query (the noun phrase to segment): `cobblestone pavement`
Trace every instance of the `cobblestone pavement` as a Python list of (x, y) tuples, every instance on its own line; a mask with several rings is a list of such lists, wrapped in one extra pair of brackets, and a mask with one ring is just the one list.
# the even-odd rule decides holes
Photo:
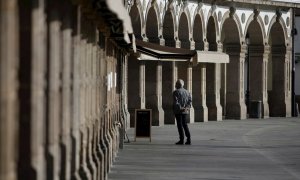
[(134, 129), (130, 129), (127, 133), (131, 142), (124, 145), (124, 149), (120, 151), (116, 159), (109, 175), (109, 180), (194, 180), (198, 179), (209, 180), (295, 180), (300, 179), (300, 118), (271, 118), (267, 119), (227, 120), (219, 122), (196, 123), (189, 125), (192, 136), (192, 145), (173, 145), (178, 139), (176, 126), (172, 125), (167, 125), (159, 127), (152, 127), (152, 143), (147, 139), (138, 139), (134, 143)]

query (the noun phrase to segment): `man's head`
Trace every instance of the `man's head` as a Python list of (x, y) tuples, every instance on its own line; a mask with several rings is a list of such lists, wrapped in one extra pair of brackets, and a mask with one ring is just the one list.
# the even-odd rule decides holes
[(179, 79), (177, 80), (175, 85), (176, 89), (182, 88), (184, 85), (184, 81), (181, 79)]

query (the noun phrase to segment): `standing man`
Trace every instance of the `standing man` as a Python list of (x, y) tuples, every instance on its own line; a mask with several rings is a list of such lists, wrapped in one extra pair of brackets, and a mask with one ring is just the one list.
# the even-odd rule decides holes
[(183, 88), (184, 84), (184, 82), (182, 79), (178, 79), (175, 86), (177, 88), (176, 89), (173, 93), (173, 109), (175, 116), (176, 119), (179, 136), (179, 141), (175, 144), (180, 145), (184, 144), (184, 133), (187, 138), (187, 140), (185, 143), (186, 145), (190, 145), (191, 143), (191, 138), (189, 130), (186, 119), (187, 119), (187, 115), (189, 114), (189, 110), (191, 106), (192, 99), (190, 94), (187, 90)]

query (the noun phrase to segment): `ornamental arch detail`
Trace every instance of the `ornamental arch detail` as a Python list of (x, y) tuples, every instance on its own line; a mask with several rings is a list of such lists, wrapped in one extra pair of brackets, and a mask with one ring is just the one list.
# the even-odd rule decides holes
[[(222, 39), (222, 33), (224, 26), (224, 22), (225, 24), (226, 20), (231, 19), (234, 21), (237, 27), (238, 32), (239, 36), (239, 37), (243, 37), (243, 35), (241, 23), (237, 14), (233, 14), (233, 16), (230, 16), (230, 11), (227, 11), (223, 16), (223, 17), (220, 24), (220, 28), (221, 36), (220, 38)], [(241, 42), (242, 42), (242, 38), (239, 38)]]
[(142, 18), (141, 13), (138, 7), (136, 6), (138, 5), (133, 5), (135, 6), (132, 6), (129, 13), (131, 20), (133, 28), (134, 33), (136, 38), (138, 39), (142, 39)]

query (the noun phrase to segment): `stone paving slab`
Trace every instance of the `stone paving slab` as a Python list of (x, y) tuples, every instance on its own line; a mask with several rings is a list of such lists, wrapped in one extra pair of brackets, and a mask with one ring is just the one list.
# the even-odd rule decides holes
[(109, 175), (109, 180), (192, 180), (198, 179), (213, 180), (300, 180), (300, 118), (270, 118), (268, 119), (228, 120), (217, 122), (197, 123), (189, 125), (192, 137), (192, 145), (173, 145), (178, 139), (176, 126), (172, 125), (167, 125), (159, 127), (152, 127), (152, 142), (150, 143), (148, 139), (138, 139), (134, 143), (134, 129), (131, 129), (127, 132), (131, 142), (124, 145), (124, 149), (120, 151), (116, 159)]

